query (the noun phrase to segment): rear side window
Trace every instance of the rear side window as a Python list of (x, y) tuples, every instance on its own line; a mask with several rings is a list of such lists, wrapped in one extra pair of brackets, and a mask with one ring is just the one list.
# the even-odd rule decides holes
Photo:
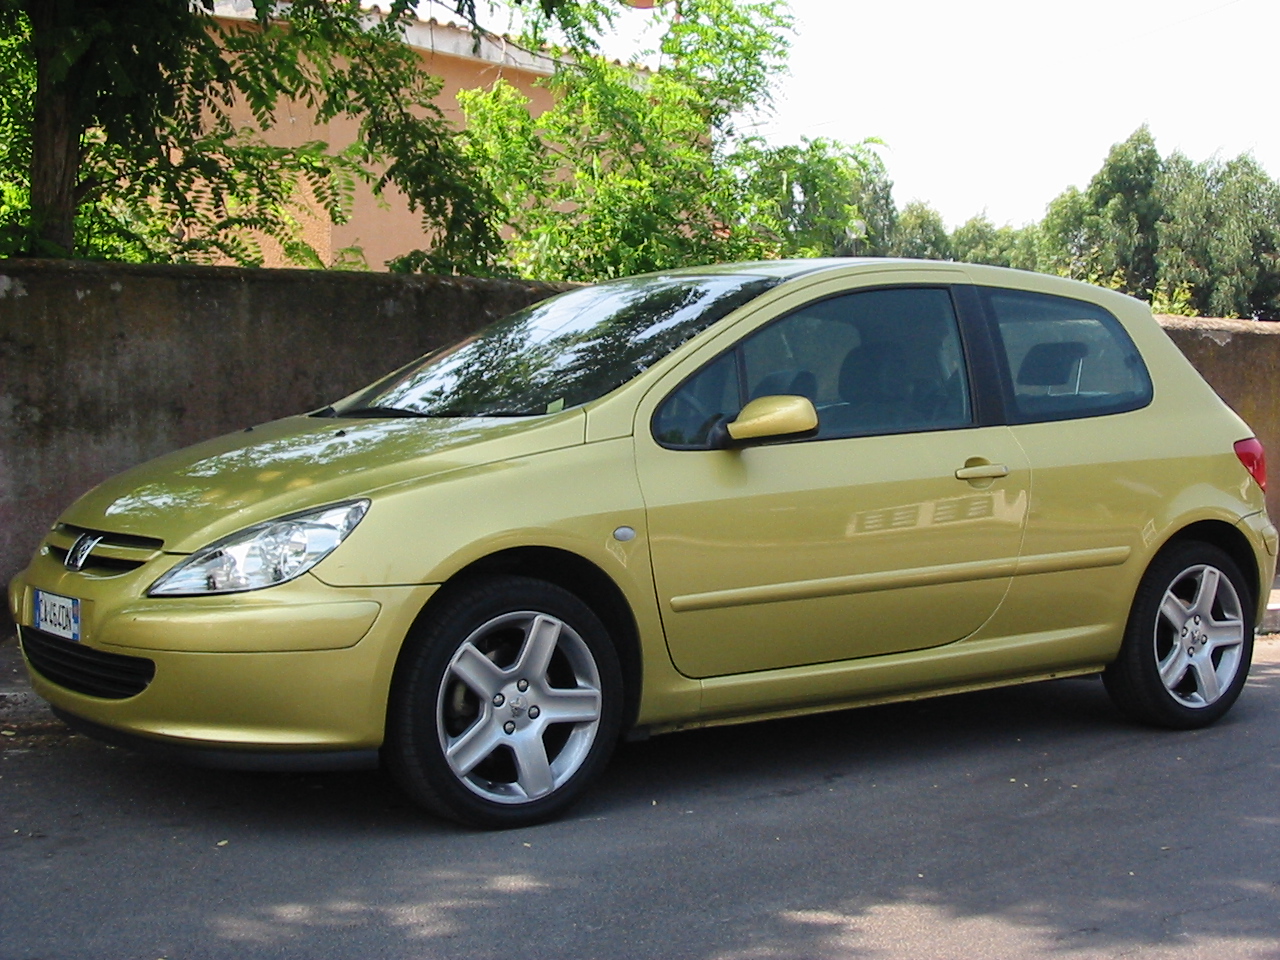
[(1108, 311), (1087, 302), (1044, 294), (988, 288), (984, 290), (990, 312), (996, 322), (1012, 390), (1006, 401), (1010, 423), (1026, 423), (1096, 416), (1135, 410), (1151, 402), (1152, 385), (1141, 355), (1120, 323)]

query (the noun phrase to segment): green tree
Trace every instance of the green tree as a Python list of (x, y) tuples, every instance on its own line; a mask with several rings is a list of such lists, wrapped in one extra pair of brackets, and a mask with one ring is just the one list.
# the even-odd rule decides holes
[(748, 220), (776, 238), (777, 254), (788, 257), (854, 255), (870, 232), (859, 202), (880, 163), (869, 141), (853, 146), (820, 138), (814, 140), (802, 139), (801, 144), (771, 147), (754, 138), (746, 142), (729, 158), (731, 166), (742, 171), (746, 202), (753, 205)]
[(1224, 163), (1214, 160), (1197, 164), (1177, 152), (1167, 159), (1159, 188), (1165, 215), (1159, 226), (1157, 301), (1169, 308), (1185, 307), (1205, 315), (1280, 319), (1280, 186), (1265, 173), (1252, 157), (1246, 155)]
[[(640, 79), (630, 69), (590, 55), (565, 63), (549, 83), (556, 105), (536, 119), (529, 114), (527, 98), (501, 80), (488, 90), (469, 91), (459, 95), (468, 123), (464, 136), (472, 163), (501, 201), (494, 223), (510, 227), (507, 257), (512, 270), (539, 278), (587, 280), (632, 274), (688, 261), (751, 258), (765, 253), (752, 234), (731, 221), (737, 184), (714, 160), (702, 108), (684, 79), (660, 72)], [(399, 268), (419, 268), (416, 255), (401, 262)]]
[[(548, 279), (596, 280), (690, 263), (849, 252), (865, 231), (856, 202), (866, 172), (877, 164), (869, 142), (851, 146), (820, 139), (777, 148), (738, 133), (734, 120), (740, 112), (767, 106), (771, 82), (783, 65), (789, 20), (776, 0), (687, 0), (667, 20), (656, 71), (638, 71), (609, 61), (581, 48), (566, 51), (549, 83), (554, 105), (536, 119), (529, 115), (527, 99), (506, 83), (459, 95), (468, 122), (463, 138), (470, 160), (502, 203), (494, 224), (509, 231), (506, 263), (516, 272)], [(401, 262), (403, 269), (417, 268), (416, 257)]]
[(1046, 271), (1110, 286), (1130, 294), (1149, 297), (1157, 281), (1158, 224), (1164, 214), (1158, 187), (1163, 164), (1148, 129), (1144, 125), (1123, 142), (1115, 144), (1084, 192), (1071, 186), (1050, 203), (1040, 230), (1038, 267)]
[[(137, 259), (224, 257), (251, 263), (259, 257), (253, 233), (277, 238), (295, 258), (307, 263), (315, 254), (298, 242), (297, 215), (304, 203), (318, 203), (334, 220), (342, 219), (355, 181), (400, 189), (437, 243), (426, 259), (441, 270), (488, 263), (501, 245), (488, 214), (492, 199), (471, 175), (451, 131), (433, 102), (440, 83), (423, 75), (416, 57), (400, 40), (412, 4), (397, 0), (379, 17), (370, 17), (357, 0), (297, 0), (284, 6), (256, 0), (257, 24), (223, 30), (211, 16), (213, 0), (145, 0), (127, 5), (107, 0), (0, 0), (0, 95), (8, 138), (0, 158), (5, 205), (0, 211), (0, 252), (36, 254), (105, 254)], [(319, 124), (341, 116), (359, 118), (359, 137), (350, 148), (336, 152), (320, 141), (289, 148), (269, 146), (257, 132), (236, 129), (229, 116), (233, 102), (248, 103), (260, 129), (271, 128), (284, 98), (311, 110)], [(598, 8), (566, 0), (541, 0), (540, 6), (579, 32)], [(472, 0), (459, 0), (462, 13), (475, 16)]]
[(1081, 279), (1088, 277), (1095, 269), (1090, 241), (1086, 228), (1087, 210), (1085, 196), (1074, 186), (1070, 186), (1051, 201), (1039, 226), (1039, 241), (1035, 268), (1045, 272)]
[(1097, 275), (1116, 278), (1118, 288), (1134, 295), (1149, 295), (1156, 282), (1157, 225), (1163, 214), (1157, 185), (1161, 172), (1162, 162), (1148, 128), (1144, 125), (1123, 142), (1112, 147), (1101, 169), (1091, 181), (1084, 197), (1086, 210), (1085, 229), (1091, 248), (1092, 265)]
[(998, 228), (983, 214), (974, 217), (951, 233), (950, 247), (954, 260), (1025, 269), (1035, 269), (1037, 262), (1038, 229), (1034, 224), (1020, 229), (1007, 224)]
[(897, 225), (898, 213), (892, 194), (893, 183), (888, 177), (885, 165), (878, 155), (871, 153), (866, 156), (863, 174), (854, 199), (854, 205), (858, 211), (860, 222), (860, 236), (853, 245), (852, 254), (859, 256), (886, 256), (890, 254), (893, 237)]
[(0, 252), (7, 247), (5, 228), (24, 215), (29, 203), (29, 192), (26, 188), (26, 176), (11, 176), (9, 171), (30, 171), (30, 139), (27, 135), (32, 123), (32, 97), (28, 94), (35, 89), (34, 65), (26, 54), (29, 44), (29, 30), (24, 20), (12, 16), (6, 25), (4, 10), (0, 6)]
[(893, 256), (921, 259), (944, 260), (954, 259), (949, 235), (940, 213), (923, 201), (911, 201), (898, 215), (890, 251)]
[[(1280, 185), (1250, 156), (1196, 163), (1178, 152), (1162, 159), (1145, 125), (1112, 148), (1084, 191), (1070, 186), (1048, 204), (1043, 220), (1020, 228), (995, 226), (985, 215), (975, 216), (948, 235), (939, 214), (925, 203), (913, 202), (898, 212), (892, 200), (891, 183), (872, 165), (865, 167), (857, 205), (865, 218), (874, 205), (884, 229), (857, 242), (856, 253), (959, 260), (1053, 273), (1107, 286), (1149, 300), (1156, 311), (1280, 320)], [(873, 237), (887, 234), (890, 241), (877, 243)]]

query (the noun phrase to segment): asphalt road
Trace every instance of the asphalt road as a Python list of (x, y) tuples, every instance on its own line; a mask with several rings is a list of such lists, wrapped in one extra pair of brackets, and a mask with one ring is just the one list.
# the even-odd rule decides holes
[(667, 736), (623, 747), (601, 785), (566, 820), (534, 829), (484, 834), (456, 828), (417, 814), (380, 775), (241, 775), (170, 767), (69, 735), (21, 698), (21, 682), (11, 679), (12, 647), (0, 648), (0, 734), (0, 829), (0, 958), (7, 960), (250, 958), (744, 958), (1239, 958), (1280, 958), (1280, 642), (1261, 642), (1251, 682), (1232, 715), (1211, 730), (1179, 735), (1135, 727), (1117, 717), (1097, 680), (1073, 680), (811, 718)]

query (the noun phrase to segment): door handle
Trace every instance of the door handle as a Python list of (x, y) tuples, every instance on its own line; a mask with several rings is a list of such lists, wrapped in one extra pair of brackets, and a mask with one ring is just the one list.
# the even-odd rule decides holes
[(1011, 472), (1006, 465), (985, 463), (960, 468), (955, 471), (955, 478), (963, 480), (990, 479), (1005, 477)]

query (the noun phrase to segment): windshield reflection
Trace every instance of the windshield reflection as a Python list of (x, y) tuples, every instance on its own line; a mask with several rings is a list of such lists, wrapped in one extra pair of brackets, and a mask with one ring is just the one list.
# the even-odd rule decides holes
[(424, 359), (422, 363), (367, 389), (336, 409), (337, 416), (377, 415), (377, 407), (435, 417), (542, 415), (586, 403), (617, 388), (704, 329), (779, 282), (772, 278), (716, 276), (643, 278), (614, 281), (560, 295), (519, 312), (451, 348)]

